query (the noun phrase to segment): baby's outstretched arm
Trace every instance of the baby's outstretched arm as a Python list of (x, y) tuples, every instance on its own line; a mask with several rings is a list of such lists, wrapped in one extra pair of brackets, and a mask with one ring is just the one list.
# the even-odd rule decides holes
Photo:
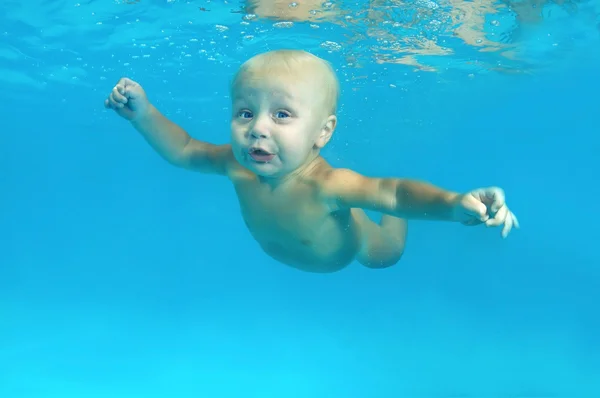
[(466, 225), (486, 224), (488, 226), (502, 226), (502, 236), (506, 237), (514, 225), (518, 228), (518, 220), (506, 205), (503, 191), (496, 187), (482, 188), (462, 194), (448, 191), (425, 182), (406, 179), (392, 178), (369, 178), (347, 169), (333, 169), (323, 181), (323, 193), (326, 199), (336, 207), (341, 208), (360, 208), (373, 210), (403, 218), (410, 219), (440, 220), (460, 222)]
[(412, 219), (453, 220), (452, 202), (459, 194), (447, 191), (425, 182), (396, 178), (375, 178), (367, 177), (348, 169), (333, 169), (323, 184), (325, 195), (335, 201), (336, 205), (340, 207), (353, 207), (373, 210), (403, 218)]
[(184, 168), (207, 173), (225, 174), (227, 162), (230, 158), (231, 150), (229, 145), (216, 145), (200, 141), (193, 138), (184, 130), (160, 113), (149, 101), (143, 88), (137, 83), (127, 78), (122, 78), (113, 89), (105, 101), (105, 107), (112, 109), (122, 117), (131, 122), (132, 126), (136, 129), (155, 150), (161, 156), (173, 165)]

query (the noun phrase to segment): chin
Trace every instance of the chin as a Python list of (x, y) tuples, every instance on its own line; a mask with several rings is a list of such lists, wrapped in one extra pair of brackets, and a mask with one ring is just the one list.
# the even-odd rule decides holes
[(281, 172), (280, 168), (270, 163), (262, 163), (256, 162), (251, 159), (245, 156), (243, 160), (244, 161), (240, 162), (243, 166), (259, 176), (268, 177), (275, 177)]
[(280, 169), (273, 166), (269, 164), (261, 164), (257, 165), (255, 164), (251, 164), (247, 166), (250, 170), (256, 174), (261, 177), (270, 178), (276, 178), (284, 174)]

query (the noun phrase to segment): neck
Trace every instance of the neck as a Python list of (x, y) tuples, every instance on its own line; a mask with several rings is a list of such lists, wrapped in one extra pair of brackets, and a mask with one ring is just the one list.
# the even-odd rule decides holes
[(313, 169), (319, 165), (323, 160), (320, 156), (319, 150), (313, 150), (305, 162), (301, 166), (289, 173), (282, 176), (274, 177), (269, 177), (259, 176), (259, 181), (269, 186), (273, 189), (275, 189), (283, 185), (288, 182), (301, 178), (311, 173)]

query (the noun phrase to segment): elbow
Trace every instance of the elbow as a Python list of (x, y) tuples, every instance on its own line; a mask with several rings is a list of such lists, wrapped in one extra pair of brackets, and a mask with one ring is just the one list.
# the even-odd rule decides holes
[(380, 205), (382, 212), (396, 216), (401, 216), (400, 201), (399, 197), (400, 185), (399, 181), (395, 179), (382, 179), (379, 186), (379, 190), (382, 194), (381, 199), (383, 199)]
[(169, 164), (176, 167), (185, 169), (189, 168), (190, 160), (189, 162), (189, 157), (184, 154), (180, 153), (160, 153), (161, 157)]
[(180, 148), (174, 148), (166, 159), (169, 163), (176, 167), (187, 169), (190, 168), (191, 151), (190, 144), (193, 138), (189, 137), (187, 139)]

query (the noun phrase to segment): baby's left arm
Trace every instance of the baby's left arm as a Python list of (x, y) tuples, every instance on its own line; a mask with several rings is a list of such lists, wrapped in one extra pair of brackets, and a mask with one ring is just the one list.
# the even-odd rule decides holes
[(412, 180), (396, 178), (377, 178), (367, 177), (348, 169), (333, 169), (324, 181), (323, 186), (323, 191), (326, 197), (333, 201), (334, 206), (341, 208), (360, 208), (372, 210), (408, 219), (418, 219), (453, 220), (453, 204), (458, 194), (444, 190), (429, 183)]
[(375, 178), (367, 177), (348, 169), (332, 169), (323, 181), (322, 190), (324, 197), (336, 208), (361, 208), (377, 211), (399, 217), (409, 219), (439, 220), (460, 222), (466, 225), (475, 225), (483, 223), (489, 226), (495, 226), (504, 225), (502, 233), (505, 237), (513, 226), (519, 227), (516, 217), (508, 210), (504, 201), (504, 192), (499, 188), (484, 188), (461, 194), (445, 190), (429, 183), (409, 179), (391, 178)]

